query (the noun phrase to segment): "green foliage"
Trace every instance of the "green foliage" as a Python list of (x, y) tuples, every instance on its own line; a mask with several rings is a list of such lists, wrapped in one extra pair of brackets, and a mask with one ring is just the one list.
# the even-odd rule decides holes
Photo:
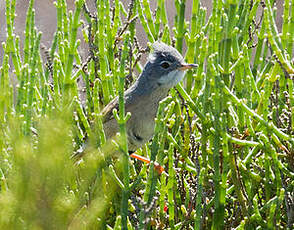
[[(0, 144), (0, 229), (7, 229), (193, 229), (292, 229), (294, 221), (294, 85), (293, 45), (294, 41), (294, 3), (290, 0), (284, 0), (283, 25), (280, 32), (275, 24), (276, 10), (271, 1), (238, 1), (234, 0), (218, 1), (214, 0), (212, 14), (208, 15), (198, 0), (193, 0), (192, 13), (185, 19), (186, 0), (174, 0), (176, 11), (174, 27), (169, 28), (165, 5), (171, 2), (158, 0), (156, 11), (152, 12), (148, 0), (135, 0), (127, 7), (119, 0), (110, 1), (97, 0), (95, 15), (89, 12), (83, 0), (77, 0), (75, 12), (69, 12), (65, 0), (57, 0), (55, 4), (57, 12), (57, 29), (51, 46), (43, 60), (40, 53), (41, 32), (37, 31), (34, 21), (34, 0), (30, 1), (26, 19), (25, 38), (21, 47), (19, 39), (14, 33), (15, 0), (6, 0), (6, 22), (7, 36), (0, 73), (0, 123), (1, 127)], [(130, 159), (127, 153), (125, 123), (129, 116), (125, 114), (123, 96), (124, 90), (134, 81), (135, 73), (143, 70), (140, 61), (142, 54), (148, 50), (138, 46), (135, 23), (141, 24), (150, 43), (158, 40), (174, 45), (181, 52), (187, 47), (185, 60), (189, 63), (197, 63), (200, 67), (194, 72), (188, 72), (184, 83), (179, 84), (159, 106), (153, 140), (137, 152), (151, 158), (150, 166)], [(119, 94), (119, 111), (114, 114), (120, 126), (120, 142), (114, 146), (105, 140), (100, 109)], [(82, 41), (88, 44), (89, 54), (84, 63), (77, 49)], [(71, 156), (78, 153), (88, 137), (86, 155), (76, 162)], [(158, 163), (165, 168), (165, 172), (157, 174)], [(83, 32), (83, 41), (76, 39), (79, 29)], [(113, 155), (113, 148), (123, 153)]]

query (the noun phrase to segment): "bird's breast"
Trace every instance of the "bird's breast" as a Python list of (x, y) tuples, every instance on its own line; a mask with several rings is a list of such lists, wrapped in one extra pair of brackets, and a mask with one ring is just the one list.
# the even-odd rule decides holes
[(159, 102), (165, 97), (167, 93), (162, 93), (157, 94), (154, 92), (154, 94), (143, 97), (138, 100), (138, 103), (134, 104), (128, 108), (128, 111), (131, 112), (131, 117), (127, 123), (127, 127), (129, 142), (130, 151), (133, 144), (137, 148), (141, 147), (152, 138), (154, 133), (155, 119), (157, 113)]

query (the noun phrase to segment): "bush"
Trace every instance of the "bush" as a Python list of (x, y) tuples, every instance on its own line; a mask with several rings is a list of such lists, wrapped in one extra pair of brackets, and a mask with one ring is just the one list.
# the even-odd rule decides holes
[[(284, 229), (293, 227), (294, 217), (294, 130), (293, 55), (294, 29), (294, 9), (292, 1), (285, 0), (281, 33), (279, 33), (275, 21), (276, 10), (272, 1), (213, 1), (213, 11), (209, 17), (199, 1), (194, 0), (189, 22), (185, 18), (185, 1), (175, 0), (176, 13), (173, 31), (168, 25), (164, 0), (157, 1), (156, 12), (151, 11), (147, 0), (133, 0), (126, 9), (120, 0), (110, 1), (97, 0), (97, 14), (90, 14), (83, 0), (77, 0), (74, 13), (68, 11), (64, 0), (56, 0), (57, 19), (58, 23), (53, 41), (44, 58), (40, 54), (41, 33), (35, 28), (34, 19), (33, 0), (31, 0), (26, 19), (25, 38), (22, 52), (18, 36), (14, 36), (15, 0), (6, 0), (7, 39), (3, 44), (4, 52), (0, 75), (0, 117), (1, 123), (0, 152), (0, 202), (1, 206), (0, 225), (2, 229), (218, 229)], [(150, 158), (150, 165), (133, 160), (126, 153), (116, 156), (108, 155), (110, 148), (105, 142), (100, 111), (111, 99), (120, 94), (133, 82), (137, 72), (142, 72), (140, 57), (148, 50), (138, 46), (135, 23), (142, 25), (150, 43), (159, 40), (175, 46), (180, 52), (187, 46), (186, 62), (199, 64), (197, 71), (186, 73), (185, 83), (180, 83), (160, 105), (153, 140), (137, 152)], [(84, 62), (77, 49), (81, 42), (76, 38), (78, 30), (83, 30), (84, 40), (89, 46), (89, 55)], [(70, 157), (82, 148), (88, 136), (87, 151), (84, 157), (76, 161)], [(156, 173), (154, 160), (165, 168), (165, 173)], [(124, 121), (125, 115), (121, 110), (118, 117)], [(121, 145), (122, 152), (127, 152), (127, 145)], [(79, 20), (83, 13), (85, 23)]]

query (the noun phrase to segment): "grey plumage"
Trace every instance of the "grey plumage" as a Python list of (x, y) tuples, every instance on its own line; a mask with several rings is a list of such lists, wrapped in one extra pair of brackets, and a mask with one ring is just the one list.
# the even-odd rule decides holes
[[(134, 151), (138, 148), (142, 147), (145, 143), (151, 139), (153, 135), (155, 122), (154, 120), (158, 109), (159, 102), (167, 96), (169, 89), (176, 85), (184, 76), (186, 70), (197, 66), (193, 64), (186, 64), (181, 54), (174, 48), (163, 43), (157, 42), (153, 44), (153, 53), (150, 54), (147, 62), (142, 72), (135, 82), (125, 93), (125, 106), (126, 112), (131, 112), (131, 117), (126, 124), (127, 128), (128, 146), (130, 151)], [(117, 97), (104, 108), (102, 112), (104, 127), (104, 131), (107, 139), (112, 138), (119, 130), (118, 125), (113, 116), (112, 111), (114, 108), (118, 109), (118, 99)]]

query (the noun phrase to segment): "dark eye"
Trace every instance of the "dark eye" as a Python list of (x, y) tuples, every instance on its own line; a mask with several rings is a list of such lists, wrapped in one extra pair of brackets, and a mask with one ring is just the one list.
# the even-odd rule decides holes
[(165, 69), (169, 68), (170, 67), (170, 63), (165, 61), (161, 62), (160, 66)]

